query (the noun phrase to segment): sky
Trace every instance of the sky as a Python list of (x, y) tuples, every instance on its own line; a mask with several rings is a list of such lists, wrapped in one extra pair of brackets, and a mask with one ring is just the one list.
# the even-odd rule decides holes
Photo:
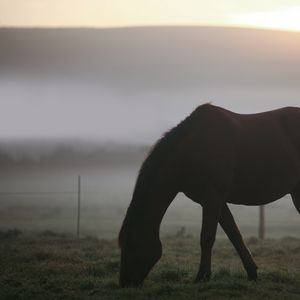
[(71, 27), (75, 26), (104, 27), (140, 26), (153, 25), (194, 25), (254, 27), (300, 31), (300, 0), (246, 0), (242, 1), (224, 0), (212, 1), (190, 0), (0, 0), (0, 26), (60, 27), (64, 26)]

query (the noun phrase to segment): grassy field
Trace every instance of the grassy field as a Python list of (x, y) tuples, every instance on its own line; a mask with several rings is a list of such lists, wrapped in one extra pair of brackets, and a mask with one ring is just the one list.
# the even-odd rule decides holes
[(238, 258), (229, 242), (223, 239), (217, 240), (214, 250), (213, 259), (213, 274), (211, 282), (198, 284), (193, 283), (199, 260), (199, 253), (198, 238), (186, 235), (171, 236), (163, 238), (164, 253), (162, 258), (145, 282), (143, 287), (136, 289), (131, 288), (120, 289), (118, 285), (119, 253), (116, 240), (102, 240), (90, 237), (77, 240), (70, 236), (60, 235), (50, 232), (44, 232), (39, 235), (30, 235), (22, 234), (17, 231), (1, 231), (0, 236), (0, 299), (115, 299), (266, 299), (300, 299), (300, 240), (291, 238), (261, 241), (254, 238), (247, 239), (247, 243), (251, 250), (259, 267), (259, 279), (256, 283), (248, 281)]

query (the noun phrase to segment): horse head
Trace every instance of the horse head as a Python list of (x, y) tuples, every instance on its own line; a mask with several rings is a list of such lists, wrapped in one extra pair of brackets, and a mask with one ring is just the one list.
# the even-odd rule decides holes
[(147, 224), (139, 225), (127, 222), (129, 217), (127, 215), (121, 229), (119, 237), (119, 246), (121, 250), (120, 277), (120, 287), (133, 286), (140, 286), (152, 268), (160, 258), (162, 254), (162, 247), (158, 232), (154, 231), (152, 227), (147, 226)]

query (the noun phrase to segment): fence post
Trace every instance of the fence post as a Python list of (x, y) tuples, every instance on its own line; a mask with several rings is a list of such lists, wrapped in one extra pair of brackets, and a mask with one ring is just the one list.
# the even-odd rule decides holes
[(264, 205), (261, 205), (259, 208), (259, 229), (258, 236), (259, 234), (259, 239), (262, 239), (263, 240), (265, 236), (265, 216)]
[(79, 174), (78, 179), (78, 194), (77, 198), (78, 202), (77, 213), (77, 238), (81, 237), (80, 236), (80, 208), (81, 202), (80, 204), (81, 200), (81, 177)]

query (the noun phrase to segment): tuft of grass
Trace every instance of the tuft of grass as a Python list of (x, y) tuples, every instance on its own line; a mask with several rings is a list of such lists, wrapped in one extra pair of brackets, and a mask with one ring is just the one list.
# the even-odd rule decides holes
[(17, 229), (11, 229), (4, 231), (0, 230), (0, 240), (4, 240), (16, 238), (22, 235), (22, 231)]
[(178, 269), (174, 269), (170, 268), (171, 269), (161, 270), (157, 275), (156, 273), (156, 278), (158, 281), (173, 282), (179, 282), (181, 281), (188, 276), (187, 272), (183, 270)]
[(38, 234), (38, 236), (46, 238), (66, 238), (68, 235), (64, 233), (60, 233), (54, 232), (50, 230), (45, 230)]

